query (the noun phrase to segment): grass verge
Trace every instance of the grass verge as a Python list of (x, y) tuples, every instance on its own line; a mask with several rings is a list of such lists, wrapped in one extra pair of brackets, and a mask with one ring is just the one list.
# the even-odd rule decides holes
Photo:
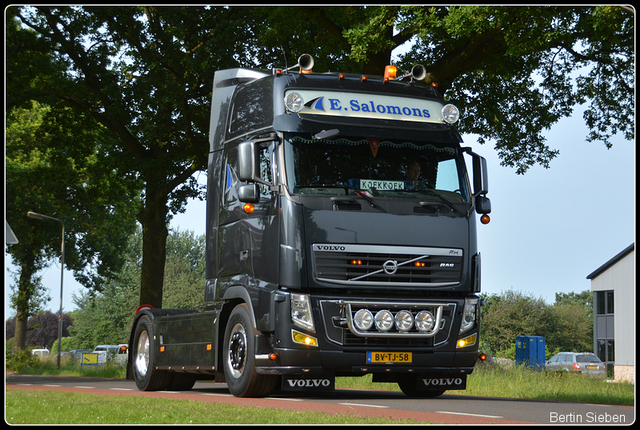
[(396, 421), (388, 419), (351, 416), (343, 414), (332, 415), (316, 412), (283, 410), (219, 404), (213, 405), (202, 402), (195, 401), (123, 396), (103, 396), (87, 394), (46, 391), (25, 391), (9, 389), (6, 392), (6, 407), (5, 412), (6, 422), (10, 424), (170, 424), (356, 424), (416, 424), (416, 421)]
[[(482, 366), (478, 366), (468, 378), (466, 391), (448, 391), (447, 394), (544, 400), (634, 406), (634, 384), (625, 382), (611, 382), (601, 378), (595, 378), (576, 373), (544, 372), (533, 371), (522, 366), (509, 368)], [(372, 389), (399, 390), (397, 383), (375, 384), (371, 382), (371, 374), (360, 378), (336, 378), (336, 388)]]

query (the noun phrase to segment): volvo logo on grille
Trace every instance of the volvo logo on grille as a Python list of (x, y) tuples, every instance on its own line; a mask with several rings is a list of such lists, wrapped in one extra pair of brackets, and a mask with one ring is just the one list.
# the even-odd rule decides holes
[(384, 272), (388, 275), (393, 275), (396, 273), (398, 266), (397, 261), (393, 260), (388, 260), (383, 264), (383, 268)]

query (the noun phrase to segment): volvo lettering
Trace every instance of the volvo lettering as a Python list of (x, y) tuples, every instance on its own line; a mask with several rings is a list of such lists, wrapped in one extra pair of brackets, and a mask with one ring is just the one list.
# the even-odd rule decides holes
[(398, 80), (388, 67), (384, 76), (313, 72), (313, 58), (303, 54), (293, 68), (268, 70), (238, 69), (220, 70), (214, 74), (210, 126), (206, 222), (206, 276), (201, 306), (196, 309), (157, 309), (141, 305), (133, 320), (126, 376), (141, 390), (189, 390), (199, 378), (225, 382), (233, 395), (240, 397), (268, 396), (275, 390), (319, 391), (335, 389), (335, 378), (371, 375), (374, 382), (395, 382), (407, 396), (428, 397), (465, 388), (467, 376), (472, 373), (479, 353), (480, 257), (476, 237), (476, 213), (487, 223), (490, 210), (485, 159), (464, 145), (454, 125), (460, 114), (454, 105), (445, 103), (435, 87), (421, 83), (427, 71), (420, 65)]

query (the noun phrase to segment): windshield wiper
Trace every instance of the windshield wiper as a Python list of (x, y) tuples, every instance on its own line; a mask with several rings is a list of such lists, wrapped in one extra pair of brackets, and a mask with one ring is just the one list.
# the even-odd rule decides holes
[[(420, 190), (423, 192), (428, 195), (432, 195), (434, 196), (448, 207), (451, 211), (456, 212), (460, 214), (465, 215), (465, 213), (459, 209), (453, 204), (445, 198), (431, 189), (426, 189), (428, 190)], [(423, 201), (419, 203), (422, 205)], [(428, 202), (423, 202), (426, 203)]]
[(373, 207), (379, 207), (371, 197), (367, 195), (361, 190), (350, 185), (346, 184), (310, 184), (303, 187), (310, 188), (341, 188), (345, 189), (345, 194), (349, 195), (348, 194), (348, 190), (352, 190), (358, 196), (362, 198), (366, 201)]

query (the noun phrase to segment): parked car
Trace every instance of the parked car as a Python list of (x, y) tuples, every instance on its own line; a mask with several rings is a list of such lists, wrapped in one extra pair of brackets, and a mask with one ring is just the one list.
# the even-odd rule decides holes
[(594, 353), (585, 353), (561, 352), (551, 357), (546, 363), (546, 370), (553, 371), (575, 371), (593, 376), (606, 376), (606, 369), (604, 364)]
[(128, 356), (128, 344), (119, 344), (118, 347), (116, 354), (113, 358), (114, 361), (122, 366), (125, 366), (127, 362)]
[(50, 352), (48, 349), (44, 348), (42, 349), (34, 349), (32, 350), (32, 354), (39, 357), (40, 358), (44, 358), (48, 357)]
[(107, 360), (111, 360), (116, 354), (118, 349), (118, 345), (99, 345), (95, 347), (93, 352), (98, 354), (98, 364), (104, 364)]

